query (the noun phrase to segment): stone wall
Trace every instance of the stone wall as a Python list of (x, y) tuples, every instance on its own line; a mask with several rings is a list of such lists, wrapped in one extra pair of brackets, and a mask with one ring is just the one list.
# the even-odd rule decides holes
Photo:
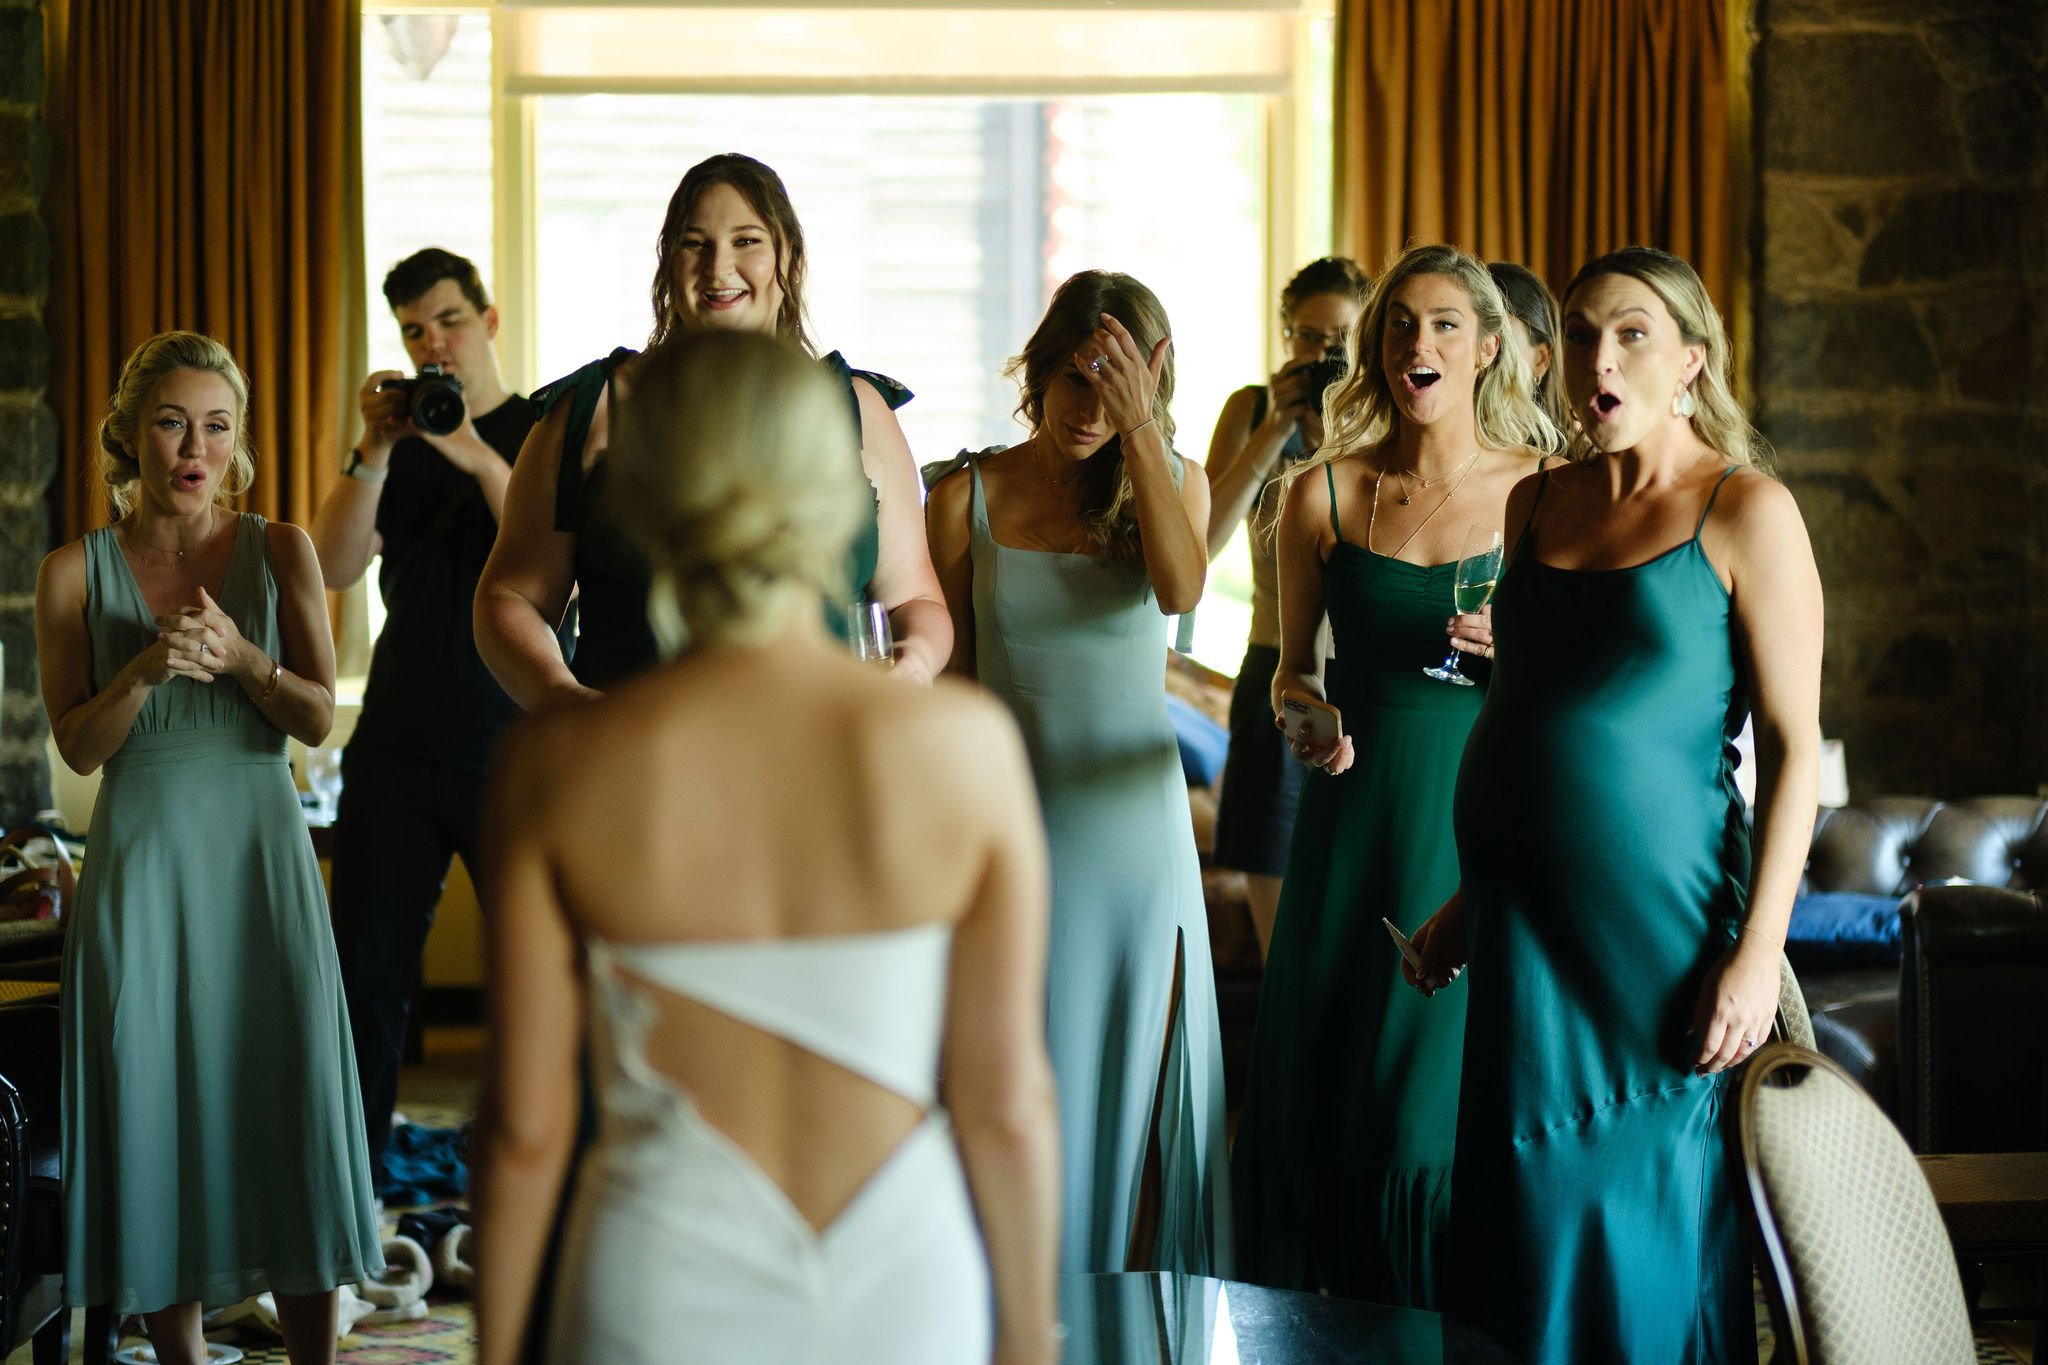
[(1761, 234), (1757, 240), (1755, 385), (1759, 421), (1805, 514), (1828, 597), (1822, 727), (1846, 740), (1852, 794), (2031, 792), (2048, 778), (2048, 408), (2033, 398), (2048, 368), (2048, 232), (2044, 232), (2044, 34), (2048, 11), (2038, 0), (1757, 0), (1754, 86)]
[(4, 685), (0, 685), (0, 826), (9, 826), (50, 804), (50, 778), (45, 757), (46, 725), (35, 668), (33, 601), (37, 568), (50, 540), (48, 492), (57, 469), (56, 420), (43, 401), (51, 350), (43, 319), (49, 291), (49, 240), (39, 209), (49, 172), (49, 144), (41, 113), (43, 77), (43, 15), (39, 0), (0, 0), (0, 646), (4, 646)]

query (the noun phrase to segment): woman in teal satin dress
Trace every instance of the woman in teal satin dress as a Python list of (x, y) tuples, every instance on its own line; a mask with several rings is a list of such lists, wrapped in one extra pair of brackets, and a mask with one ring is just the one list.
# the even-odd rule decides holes
[(1455, 772), (1485, 689), (1439, 682), (1422, 671), (1443, 658), (1458, 558), (1468, 527), (1500, 528), (1507, 492), (1557, 439), (1533, 401), (1523, 352), (1505, 343), (1510, 315), (1483, 264), (1447, 246), (1412, 247), (1382, 276), (1359, 325), (1356, 366), (1331, 396), (1331, 440), (1290, 487), (1278, 530), (1282, 653), (1271, 691), (1326, 695), (1314, 638), (1327, 610), (1338, 662), (1326, 689), (1348, 732), (1335, 748), (1301, 753), (1310, 764), (1260, 997), (1251, 1066), (1232, 1162), (1241, 1276), (1259, 1284), (1434, 1308), (1442, 1234), (1448, 1211), (1463, 1028), (1462, 990), (1432, 1004), (1405, 990), (1383, 917), (1412, 932), (1458, 884), (1450, 811)]
[[(1750, 1279), (1720, 1127), (1725, 1075), (1765, 1038), (1777, 1007), (1780, 951), (1815, 812), (1822, 601), (1811, 550), (1793, 498), (1758, 467), (1763, 450), (1728, 391), (1726, 335), (1694, 271), (1665, 252), (1633, 247), (1587, 264), (1566, 291), (1561, 368), (1578, 428), (1570, 465), (1523, 482), (1508, 503), (1510, 558), (1494, 602), (1495, 674), (1459, 777), (1455, 814), (1463, 887), (1416, 937), (1427, 991), (1469, 959), (1467, 1024), (1452, 1211), (1450, 1304), (1533, 1365), (1723, 1361), (1754, 1358)], [(1733, 737), (1753, 712), (1759, 763), (1754, 858), (1733, 778)]]
[(1127, 275), (1087, 271), (1063, 283), (1018, 361), (1031, 437), (1014, 447), (964, 455), (935, 473), (927, 514), (931, 550), (955, 625), (951, 671), (975, 678), (1009, 705), (1024, 735), (1047, 828), (1052, 884), (1046, 1027), (1059, 1099), (1063, 1176), (1060, 1268), (1067, 1273), (1154, 1269), (1227, 1275), (1231, 1250), (1220, 1036), (1205, 910), (1185, 786), (1164, 698), (1168, 616), (1193, 608), (1206, 578), (1207, 479), (1171, 450), (1172, 365), (1166, 313), (1150, 290)]

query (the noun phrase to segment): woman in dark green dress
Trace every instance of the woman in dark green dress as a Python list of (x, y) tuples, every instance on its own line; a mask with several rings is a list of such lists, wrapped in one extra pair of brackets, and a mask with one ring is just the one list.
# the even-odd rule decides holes
[[(1325, 696), (1315, 635), (1327, 609), (1339, 666), (1326, 690), (1348, 733), (1335, 748), (1301, 754), (1314, 768), (1304, 790), (1261, 995), (1233, 1169), (1242, 1278), (1282, 1287), (1433, 1308), (1452, 1161), (1463, 1025), (1461, 991), (1432, 1005), (1402, 987), (1399, 956), (1380, 919), (1413, 931), (1455, 888), (1459, 874), (1449, 814), (1457, 764), (1485, 691), (1427, 678), (1423, 668), (1442, 659), (1458, 558), (1469, 526), (1501, 527), (1506, 494), (1556, 438), (1533, 401), (1522, 352), (1504, 343), (1507, 309), (1482, 263), (1445, 246), (1411, 248), (1384, 275), (1358, 328), (1358, 364), (1330, 396), (1331, 440), (1289, 490), (1278, 530), (1281, 654), (1271, 698), (1289, 689)], [(1459, 644), (1477, 649), (1476, 619)]]
[[(583, 699), (656, 662), (659, 654), (649, 616), (649, 571), (600, 508), (612, 399), (630, 385), (637, 352), (622, 348), (535, 392), (541, 419), (528, 438), (507, 491), (502, 526), (478, 587), (475, 625), (478, 649), (505, 691), (529, 711), (558, 700)], [(767, 331), (816, 354), (804, 327), (805, 256), (802, 229), (782, 182), (773, 170), (748, 156), (722, 153), (691, 167), (673, 194), (658, 242), (652, 294), (655, 323), (649, 346), (691, 329)], [(850, 368), (835, 351), (820, 360), (844, 387), (876, 509), (849, 551), (845, 600), (828, 603), (827, 622), (843, 631), (847, 603), (864, 595), (885, 604), (892, 623), (897, 678), (927, 683), (943, 668), (952, 648), (951, 624), (925, 543), (918, 471), (893, 413), (912, 395), (884, 376)], [(565, 658), (554, 631), (575, 593), (581, 620), (573, 659)]]
[[(1571, 464), (1523, 482), (1508, 503), (1510, 559), (1494, 604), (1498, 659), (1459, 777), (1455, 811), (1463, 887), (1416, 938), (1427, 990), (1469, 958), (1464, 1076), (1454, 1180), (1448, 1301), (1533, 1365), (1717, 1361), (1754, 1358), (1750, 1279), (1720, 1127), (1724, 1076), (1765, 1038), (1777, 1004), (1781, 946), (1815, 813), (1822, 600), (1808, 539), (1792, 497), (1758, 467), (1763, 448), (1729, 394), (1723, 327), (1691, 267), (1662, 252), (1632, 247), (1586, 265), (1566, 292), (1561, 367), (1578, 427)], [(1759, 758), (1754, 859), (1733, 777), (1733, 737), (1753, 713)]]

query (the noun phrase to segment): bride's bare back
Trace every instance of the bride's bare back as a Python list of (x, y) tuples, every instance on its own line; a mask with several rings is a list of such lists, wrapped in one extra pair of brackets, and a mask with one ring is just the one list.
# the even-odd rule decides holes
[[(531, 895), (553, 903), (550, 938), (581, 967), (582, 942), (669, 943), (865, 934), (932, 923), (957, 923), (952, 996), (972, 1000), (1013, 964), (1002, 945), (1016, 916), (1000, 890), (1017, 865), (1042, 856), (1021, 748), (1004, 713), (964, 688), (911, 689), (808, 639), (756, 648), (713, 650), (638, 680), (596, 705), (530, 720), (509, 745), (496, 793), (493, 911)], [(794, 1044), (646, 981), (633, 984), (659, 1007), (645, 1044), (649, 1063), (688, 1092), (704, 1118), (745, 1150), (815, 1229), (825, 1227), (922, 1117), (919, 1105)], [(494, 989), (518, 990), (494, 974)]]

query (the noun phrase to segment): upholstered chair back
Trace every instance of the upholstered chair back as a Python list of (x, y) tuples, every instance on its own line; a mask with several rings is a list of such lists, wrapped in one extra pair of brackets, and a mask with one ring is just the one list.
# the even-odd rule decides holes
[(1759, 1052), (1739, 1081), (1735, 1134), (1760, 1249), (1759, 1264), (1785, 1357), (1802, 1365), (1972, 1365), (1977, 1356), (1952, 1246), (1927, 1183), (1897, 1129), (1845, 1072), (1816, 1052), (1775, 1042)]

